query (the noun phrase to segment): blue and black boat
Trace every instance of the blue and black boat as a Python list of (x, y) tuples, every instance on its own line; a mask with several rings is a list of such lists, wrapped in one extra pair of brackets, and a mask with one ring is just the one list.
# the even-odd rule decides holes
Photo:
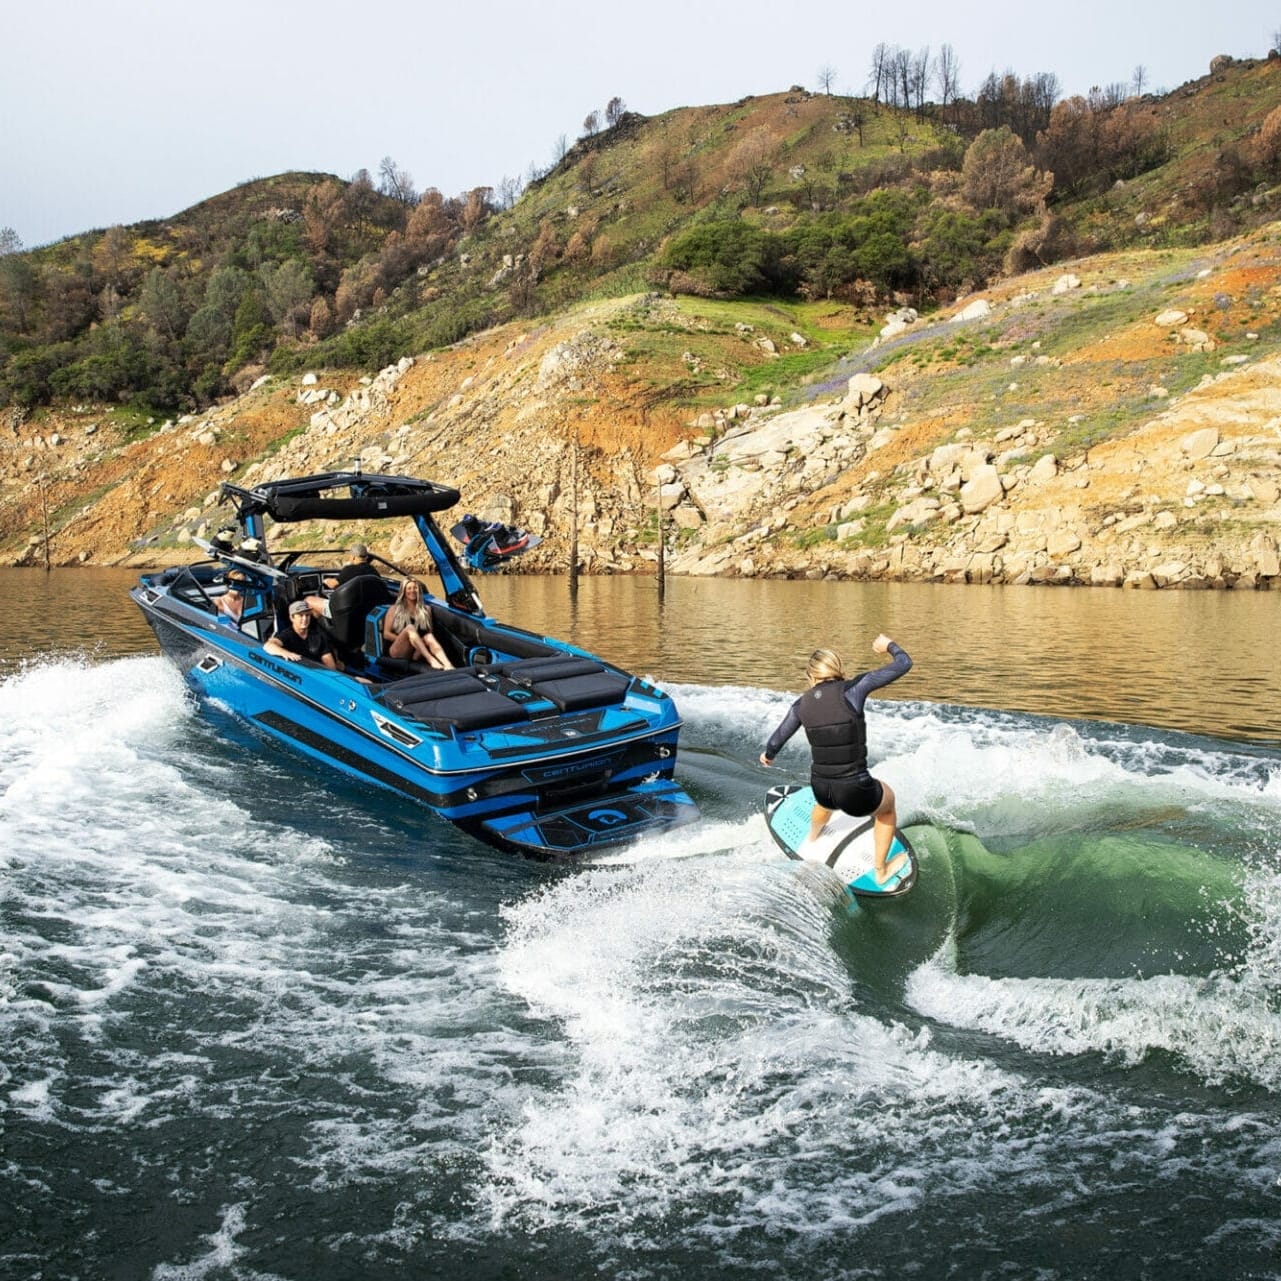
[[(572, 856), (629, 841), (697, 819), (697, 806), (673, 779), (681, 720), (670, 696), (650, 683), (568, 643), (500, 622), (486, 614), (475, 588), (433, 516), (458, 502), (458, 490), (426, 480), (351, 471), (272, 481), (249, 488), (224, 483), (223, 495), (234, 506), (237, 526), (200, 545), (209, 559), (145, 574), (131, 593), (164, 650), (202, 697), (217, 700), (264, 734), (355, 778), (403, 793), (490, 845), (543, 857)], [(436, 567), (442, 591), (428, 596), (435, 634), (455, 668), (435, 671), (384, 653), (381, 620), (404, 573), (376, 556), (375, 571), (330, 588), (340, 549), (271, 551), (266, 544), (268, 523), (390, 520), (412, 519)], [(286, 627), (290, 601), (325, 596), (328, 617), (318, 618), (347, 670), (276, 657), (263, 646), (276, 627)], [(230, 590), (241, 590), (242, 608), (235, 622), (219, 608), (218, 598)]]

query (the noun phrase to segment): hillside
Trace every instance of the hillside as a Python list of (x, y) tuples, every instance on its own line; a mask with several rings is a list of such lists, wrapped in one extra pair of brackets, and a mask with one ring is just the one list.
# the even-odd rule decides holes
[[(1281, 142), (1281, 59), (1252, 63), (1217, 61), (1213, 73), (1160, 98), (1058, 103), (1036, 142), (1068, 166), (1054, 184), (1008, 125), (973, 133), (980, 102), (918, 112), (802, 91), (618, 122), (580, 141), (509, 209), (428, 194), (412, 212), (368, 187), (305, 174), (248, 184), (161, 224), (116, 231), (117, 273), (140, 291), (64, 355), (89, 387), (48, 405), (13, 403), (0, 425), (0, 555), (11, 565), (43, 562), (66, 564), (166, 560), (217, 523), (216, 484), (348, 464), (430, 474), (460, 485), (468, 508), (528, 524), (546, 540), (525, 569), (565, 567), (577, 457), (581, 554), (594, 572), (651, 572), (662, 510), (669, 565), (688, 573), (795, 574), (1012, 581), (1265, 585), (1275, 578), (1277, 409), (1272, 402), (1281, 293), (1272, 144)], [(104, 403), (90, 385), (129, 345), (130, 318), (155, 329), (166, 313), (165, 279), (205, 299), (256, 357), (218, 373), (243, 391), (197, 413)], [(258, 291), (297, 279), (291, 245), (334, 293), (295, 303), (267, 361), (268, 319), (225, 314), (236, 284)], [(46, 274), (101, 271), (111, 233), (96, 233), (20, 257)], [(1075, 130), (1107, 124), (1122, 141), (1073, 169)], [(6, 375), (37, 369), (45, 348), (8, 337)], [(1004, 192), (983, 186), (983, 152), (990, 148), (1016, 183)], [(175, 326), (167, 348), (154, 331), (140, 349), (178, 359), (188, 343)], [(322, 339), (327, 302), (350, 311), (341, 332)]]
[(1281, 60), (1213, 60), (1211, 73), (1168, 94), (1126, 98), (1115, 88), (1055, 103), (1046, 78), (991, 77), (974, 96), (937, 105), (907, 92), (875, 99), (789, 91), (642, 118), (612, 102), (608, 127), (593, 127), (523, 190), (416, 193), (388, 158), (375, 181), (363, 170), (348, 181), (319, 173), (256, 179), (166, 219), (89, 233), (20, 253), (0, 236), (0, 404), (26, 410), (76, 399), (123, 403), (161, 416), (198, 410), (259, 377), (321, 367), (377, 368), (507, 321), (548, 316), (579, 302), (660, 288), (684, 295), (852, 301), (868, 320), (887, 304), (907, 301), (925, 311), (1017, 272), (1124, 246), (1181, 247), (1227, 238), (1275, 217), (1281, 186)]
[[(466, 509), (526, 524), (546, 540), (521, 568), (563, 570), (573, 524), (574, 439), (578, 439), (580, 554), (588, 572), (653, 572), (659, 506), (676, 572), (1007, 582), (1268, 586), (1276, 579), (1281, 504), (1281, 225), (1206, 250), (1135, 251), (1083, 260), (986, 291), (938, 317), (857, 332), (852, 309), (826, 304), (789, 309), (641, 295), (579, 306), (538, 327), (504, 326), (364, 379), (311, 375), (272, 379), (230, 404), (130, 441), (126, 424), (95, 411), (60, 417), (59, 440), (28, 438), (6, 453), (0, 531), (8, 563), (40, 563), (43, 548), (36, 468), (45, 468), (54, 563), (143, 564), (169, 560), (221, 521), (215, 486), (350, 464), (445, 478), (462, 489)], [(787, 362), (811, 360), (818, 347), (835, 373), (798, 389)], [(377, 529), (368, 532), (379, 549), (415, 565), (409, 544), (386, 544)], [(704, 408), (693, 414), (674, 407), (696, 388)]]

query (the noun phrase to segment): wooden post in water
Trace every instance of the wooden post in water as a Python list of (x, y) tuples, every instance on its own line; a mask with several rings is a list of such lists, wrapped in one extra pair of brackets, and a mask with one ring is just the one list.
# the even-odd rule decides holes
[(579, 519), (579, 485), (578, 480), (579, 426), (576, 421), (574, 428), (573, 453), (571, 462), (572, 490), (572, 513), (569, 573), (569, 590), (571, 599), (576, 598), (578, 587), (578, 571), (579, 549), (578, 541)]
[(656, 485), (656, 517), (657, 539), (657, 596), (660, 603), (665, 599), (665, 524), (662, 497), (662, 483)]
[(43, 553), (44, 567), (46, 574), (51, 570), (50, 553), (50, 537), (45, 474), (41, 472), (38, 478), (38, 485), (41, 504), (43, 528)]

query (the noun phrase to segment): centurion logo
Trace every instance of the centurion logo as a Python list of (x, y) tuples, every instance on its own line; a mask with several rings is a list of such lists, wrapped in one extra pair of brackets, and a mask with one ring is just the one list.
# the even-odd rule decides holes
[(278, 664), (265, 657), (257, 651), (250, 651), (248, 656), (251, 661), (259, 665), (268, 671), (274, 676), (285, 679), (296, 685), (301, 686), (303, 679), (289, 670), (283, 662)]
[[(532, 781), (544, 782), (573, 776), (602, 769), (602, 762), (598, 757), (583, 761), (569, 762), (553, 766), (545, 766), (523, 771), (524, 775)], [(612, 771), (610, 767), (603, 771), (607, 778)]]
[(603, 828), (613, 827), (629, 821), (630, 815), (616, 809), (597, 809), (590, 812), (587, 816), (587, 821)]

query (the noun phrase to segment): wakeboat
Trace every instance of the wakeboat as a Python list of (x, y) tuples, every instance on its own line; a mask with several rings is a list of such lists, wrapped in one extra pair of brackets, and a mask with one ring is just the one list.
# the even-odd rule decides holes
[[(681, 720), (671, 697), (653, 684), (573, 645), (491, 618), (434, 517), (459, 501), (458, 490), (431, 481), (356, 471), (271, 481), (248, 489), (225, 482), (222, 495), (235, 509), (235, 525), (199, 545), (208, 559), (144, 574), (131, 594), (167, 654), (202, 698), (216, 700), (266, 736), (361, 781), (399, 792), (492, 846), (542, 857), (577, 856), (697, 819), (698, 808), (673, 778)], [(302, 550), (267, 546), (267, 524), (385, 520), (412, 519), (434, 563), (441, 591), (426, 593), (434, 633), (454, 667), (441, 671), (387, 654), (381, 623), (405, 574), (397, 566), (373, 555), (373, 570), (333, 586), (343, 549)], [(316, 616), (345, 670), (308, 660), (288, 661), (263, 647), (275, 630), (289, 628), (288, 608), (296, 600), (324, 603)], [(227, 611), (218, 598), (238, 591), (239, 611)]]

